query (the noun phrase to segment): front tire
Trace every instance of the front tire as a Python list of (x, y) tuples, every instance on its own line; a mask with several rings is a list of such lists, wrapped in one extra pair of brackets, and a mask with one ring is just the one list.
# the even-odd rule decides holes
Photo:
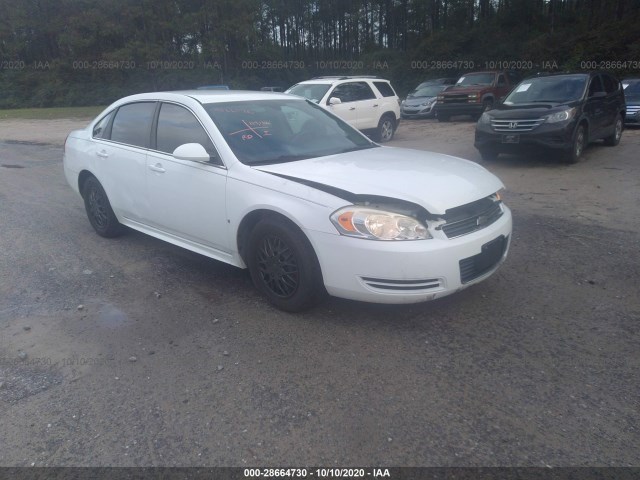
[(269, 218), (261, 220), (254, 228), (249, 239), (247, 261), (252, 280), (257, 289), (273, 304), (280, 309), (291, 312), (297, 312), (308, 309), (318, 303), (326, 294), (318, 261), (312, 246), (302, 232), (292, 225), (283, 220)]
[(571, 164), (574, 164), (578, 162), (582, 154), (587, 142), (587, 133), (586, 129), (584, 125), (579, 125), (576, 130), (573, 141), (570, 151), (566, 155), (566, 161)]
[(381, 143), (388, 142), (393, 138), (396, 125), (396, 121), (391, 115), (387, 115), (387, 114), (382, 116), (377, 127), (376, 136), (377, 141)]
[(615, 146), (619, 144), (622, 135), (623, 127), (623, 121), (622, 117), (619, 113), (616, 118), (615, 124), (615, 128), (614, 133), (610, 136), (605, 138), (604, 141), (605, 145), (610, 146)]
[(117, 237), (123, 233), (124, 229), (117, 219), (109, 202), (107, 195), (99, 181), (94, 177), (90, 177), (85, 182), (82, 189), (82, 196), (84, 200), (86, 213), (91, 224), (98, 235), (107, 238)]

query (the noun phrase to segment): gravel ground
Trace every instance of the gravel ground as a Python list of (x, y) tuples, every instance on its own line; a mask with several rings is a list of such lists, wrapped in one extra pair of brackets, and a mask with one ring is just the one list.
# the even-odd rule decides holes
[[(254, 291), (247, 273), (135, 232), (110, 241), (92, 232), (80, 200), (67, 185), (61, 170), (62, 145), (69, 130), (88, 123), (84, 120), (0, 121), (0, 407), (0, 466), (305, 466), (640, 466), (639, 343), (640, 130), (626, 130), (618, 147), (591, 146), (580, 163), (568, 167), (550, 158), (505, 157), (485, 165), (507, 184), (506, 201), (514, 212), (514, 235), (509, 259), (499, 272), (481, 284), (436, 302), (405, 306), (381, 306), (331, 299), (313, 311), (293, 316), (273, 309)], [(406, 122), (401, 125), (392, 145), (444, 152), (482, 163), (472, 144), (473, 123)]]

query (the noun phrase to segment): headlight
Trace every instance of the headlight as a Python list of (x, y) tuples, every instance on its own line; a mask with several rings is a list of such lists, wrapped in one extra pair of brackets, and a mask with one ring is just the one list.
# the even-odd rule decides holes
[(547, 123), (556, 123), (570, 120), (574, 116), (576, 112), (576, 107), (568, 109), (549, 115), (547, 118)]
[(428, 106), (432, 104), (436, 101), (436, 98), (435, 97), (428, 99), (428, 100), (421, 104), (421, 106)]
[(348, 206), (333, 213), (330, 218), (340, 234), (353, 237), (375, 240), (420, 240), (432, 238), (425, 226), (415, 218), (396, 213), (356, 206)]
[(490, 124), (492, 119), (491, 115), (490, 115), (486, 112), (484, 112), (481, 116), (479, 120), (479, 123), (484, 124)]

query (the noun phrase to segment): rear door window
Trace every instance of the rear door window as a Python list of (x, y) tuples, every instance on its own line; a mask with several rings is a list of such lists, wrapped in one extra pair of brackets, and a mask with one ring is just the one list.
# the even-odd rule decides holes
[(375, 99), (376, 97), (371, 88), (366, 82), (349, 82), (337, 86), (329, 97), (338, 97), (344, 103), (363, 100)]
[(107, 130), (110, 121), (113, 115), (113, 111), (106, 115), (94, 126), (92, 134), (93, 138), (100, 139), (109, 139), (109, 132)]
[(618, 81), (608, 75), (604, 74), (601, 77), (603, 81), (604, 85), (605, 93), (610, 94), (616, 92), (618, 89)]
[(600, 76), (596, 76), (592, 78), (589, 89), (589, 95), (590, 97), (599, 92), (603, 92), (604, 91), (601, 80), (600, 81)]
[(151, 127), (156, 106), (156, 102), (137, 102), (121, 106), (117, 111), (113, 122), (111, 134), (111, 140), (117, 142), (144, 148), (149, 148)]

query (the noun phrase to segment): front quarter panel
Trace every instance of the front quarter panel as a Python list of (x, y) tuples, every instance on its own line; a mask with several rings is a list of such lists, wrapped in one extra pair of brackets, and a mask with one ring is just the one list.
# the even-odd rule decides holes
[[(228, 179), (227, 198), (227, 211), (229, 226), (229, 244), (237, 246), (238, 230), (241, 223), (246, 216), (256, 211), (270, 211), (285, 217), (298, 226), (305, 234), (313, 244), (313, 232), (321, 232), (332, 235), (339, 235), (330, 220), (330, 215), (339, 208), (350, 204), (349, 202), (319, 190), (264, 172), (259, 171), (249, 167), (244, 166), (231, 172)], [(239, 264), (244, 264), (236, 247), (235, 252)]]

